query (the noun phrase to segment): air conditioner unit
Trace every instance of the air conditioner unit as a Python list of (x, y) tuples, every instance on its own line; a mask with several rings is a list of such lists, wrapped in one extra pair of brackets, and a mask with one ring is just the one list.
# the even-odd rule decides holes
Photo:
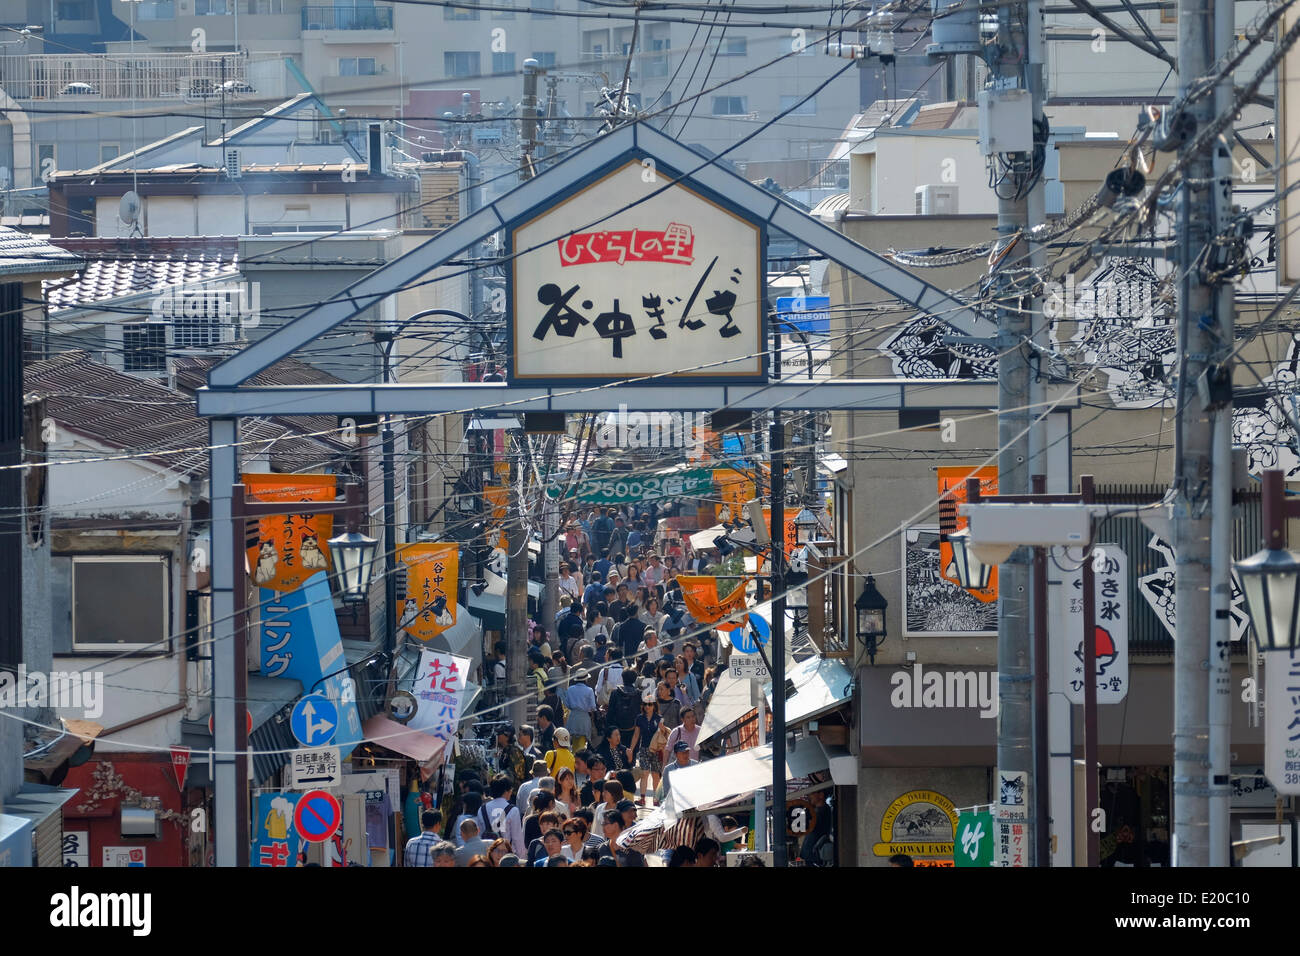
[(956, 215), (958, 211), (958, 186), (954, 184), (943, 185), (935, 184), (918, 186), (915, 190), (915, 211), (917, 215)]
[(228, 179), (233, 180), (242, 179), (241, 157), (239, 149), (227, 149), (225, 152), (225, 168)]

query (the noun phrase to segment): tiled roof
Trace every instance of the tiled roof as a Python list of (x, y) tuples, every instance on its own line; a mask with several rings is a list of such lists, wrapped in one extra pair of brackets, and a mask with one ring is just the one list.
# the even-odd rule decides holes
[(74, 270), (81, 262), (77, 256), (38, 237), (8, 227), (0, 227), (0, 276), (10, 276), (36, 274), (64, 273)]
[[(143, 458), (177, 472), (201, 478), (208, 474), (208, 422), (198, 417), (192, 397), (152, 381), (126, 375), (93, 360), (86, 351), (70, 351), (26, 366), (23, 377), (28, 399), (46, 399), (47, 414), (69, 430), (113, 448), (139, 453)], [(316, 438), (301, 437), (308, 429), (299, 423), (259, 418), (240, 421), (241, 458), (268, 455), (277, 470), (292, 471), (323, 465), (345, 453), (345, 446)]]
[(46, 280), (44, 288), (51, 313), (177, 286), (211, 280), (236, 278), (239, 274), (237, 238), (171, 239), (58, 239), (59, 246), (84, 256), (87, 265), (77, 277), (64, 280)]
[[(321, 385), (342, 383), (346, 381), (293, 358), (285, 358), (251, 377), (246, 384), (256, 386)], [(174, 359), (177, 388), (190, 394), (207, 384), (209, 370), (228, 356), (217, 357), (199, 356), (179, 356)], [(304, 415), (273, 419), (293, 426), (301, 433), (316, 434), (338, 430), (337, 416), (317, 415)], [(333, 435), (320, 436), (326, 440), (333, 440)]]

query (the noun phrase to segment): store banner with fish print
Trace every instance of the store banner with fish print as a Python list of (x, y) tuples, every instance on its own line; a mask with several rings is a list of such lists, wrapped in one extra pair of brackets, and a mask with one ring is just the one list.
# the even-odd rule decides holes
[[(295, 591), (310, 577), (331, 567), (327, 543), (332, 534), (334, 517), (330, 514), (287, 514), (258, 518), (256, 540), (246, 540), (247, 563), (253, 583), (259, 587), (281, 592)], [(249, 497), (260, 502), (312, 502), (333, 501), (336, 497), (336, 478), (332, 475), (243, 474), (241, 478)]]
[(459, 544), (451, 543), (419, 543), (402, 546), (397, 549), (397, 558), (405, 567), (405, 591), (399, 597), (397, 628), (422, 641), (427, 641), (456, 624)]
[(755, 481), (747, 474), (731, 469), (714, 469), (713, 479), (718, 499), (714, 506), (716, 520), (720, 523), (727, 524), (737, 519), (744, 520), (744, 505), (756, 497)]

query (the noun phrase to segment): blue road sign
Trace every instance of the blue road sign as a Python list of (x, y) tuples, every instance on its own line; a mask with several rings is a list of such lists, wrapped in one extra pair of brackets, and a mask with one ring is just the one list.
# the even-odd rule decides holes
[(294, 825), (299, 837), (308, 842), (323, 842), (329, 840), (340, 827), (342, 819), (341, 807), (337, 799), (328, 791), (314, 790), (306, 793), (298, 801), (294, 811)]
[(734, 629), (730, 632), (730, 639), (735, 650), (741, 653), (752, 654), (758, 651), (759, 646), (767, 646), (771, 636), (771, 628), (769, 622), (756, 612), (751, 611), (748, 615), (748, 626)]
[[(783, 321), (803, 332), (825, 334), (830, 332), (830, 296), (788, 296), (777, 298), (777, 312)], [(789, 327), (780, 327), (778, 331), (789, 332)]]
[(313, 748), (324, 746), (332, 741), (338, 724), (338, 712), (334, 704), (323, 693), (312, 693), (303, 697), (295, 704), (291, 714), (291, 731), (296, 740), (304, 747)]

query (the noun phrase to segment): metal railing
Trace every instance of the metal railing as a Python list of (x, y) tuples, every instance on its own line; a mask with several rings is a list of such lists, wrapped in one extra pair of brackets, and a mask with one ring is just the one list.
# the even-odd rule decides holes
[(317, 6), (303, 6), (301, 13), (302, 30), (306, 31), (315, 30), (393, 30), (393, 10), (387, 7), (349, 7)]
[(237, 90), (249, 83), (250, 68), (265, 62), (282, 60), (280, 54), (268, 54), (251, 57), (228, 54), (177, 54), (122, 55), (74, 54), (0, 55), (0, 86), (16, 100), (60, 100), (82, 98), (117, 100), (136, 99), (199, 98), (220, 95), (222, 82), (228, 83), (227, 90)]

